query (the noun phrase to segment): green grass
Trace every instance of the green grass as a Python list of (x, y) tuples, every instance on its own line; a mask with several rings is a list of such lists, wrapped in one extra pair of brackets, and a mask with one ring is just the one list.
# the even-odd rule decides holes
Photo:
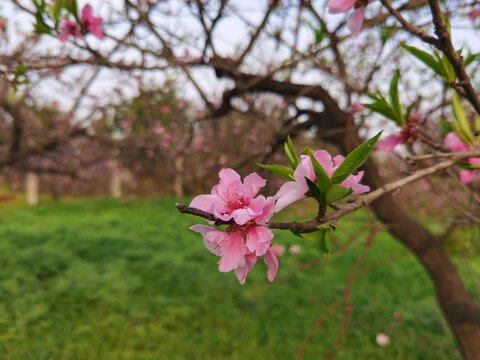
[[(188, 230), (189, 226), (200, 221), (191, 216), (177, 214), (173, 199), (167, 198), (159, 201), (121, 204), (113, 200), (79, 201), (21, 208), (0, 214), (0, 358), (23, 359), (293, 359), (297, 349), (316, 320), (337, 297), (343, 288), (348, 272), (363, 249), (366, 233), (358, 230), (365, 222), (364, 214), (355, 215), (339, 221), (336, 237), (342, 243), (352, 236), (358, 237), (358, 244), (345, 252), (306, 269), (298, 269), (299, 264), (308, 264), (320, 257), (313, 245), (286, 232), (276, 232), (276, 241), (286, 245), (299, 244), (302, 250), (298, 257), (287, 254), (279, 258), (280, 268), (275, 283), (267, 282), (265, 263), (259, 261), (243, 286), (239, 285), (233, 273), (220, 273), (216, 265), (218, 258), (206, 251), (199, 235)], [(453, 339), (434, 300), (433, 288), (424, 270), (411, 255), (375, 267), (358, 277), (351, 290), (353, 312), (348, 331), (334, 358), (343, 359), (450, 359), (459, 358)], [(316, 332), (305, 350), (304, 359), (321, 359), (335, 341), (343, 317), (343, 303)], [(385, 233), (380, 232), (363, 265), (368, 267), (394, 254), (402, 254), (405, 249)], [(380, 348), (375, 342), (376, 333), (386, 332), (392, 340), (389, 345)], [(392, 317), (395, 310), (402, 314), (399, 322)]]

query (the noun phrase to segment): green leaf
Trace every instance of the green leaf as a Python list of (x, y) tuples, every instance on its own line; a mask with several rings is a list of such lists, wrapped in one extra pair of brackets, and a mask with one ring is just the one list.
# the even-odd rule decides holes
[(456, 80), (456, 75), (452, 66), (448, 59), (444, 54), (440, 57), (440, 55), (435, 51), (434, 50), (435, 59), (436, 57), (437, 61), (441, 66), (445, 74), (444, 78), (450, 83)]
[(459, 99), (457, 94), (453, 91), (452, 98), (452, 104), (453, 110), (455, 117), (456, 123), (461, 133), (459, 136), (465, 138), (469, 143), (473, 145), (474, 141), (474, 137), (464, 110), (462, 105)]
[(366, 95), (374, 101), (374, 102), (370, 104), (362, 104), (367, 108), (375, 112), (379, 113), (392, 120), (400, 126), (402, 126), (404, 121), (402, 115), (397, 114), (396, 112), (381, 93), (377, 91), (377, 94), (368, 94)]
[(322, 194), (324, 194), (331, 184), (331, 182), (330, 178), (323, 167), (312, 154), (310, 156), (315, 174), (318, 187)]
[(316, 234), (315, 242), (317, 247), (323, 256), (328, 257), (330, 256), (331, 252), (330, 234), (330, 230), (328, 229), (320, 229)]
[(322, 195), (319, 189), (315, 183), (306, 177), (305, 177), (309, 190), (309, 195), (317, 199), (321, 200), (322, 196)]
[(464, 162), (458, 162), (457, 164), (460, 168), (471, 171), (478, 170), (480, 170), (480, 165), (478, 164), (472, 164)]
[(328, 190), (327, 191), (325, 196), (326, 202), (327, 205), (344, 198), (348, 196), (353, 193), (353, 189), (344, 187), (338, 184), (332, 184)]
[(389, 94), (392, 108), (396, 115), (401, 121), (401, 125), (405, 125), (405, 120), (402, 114), (398, 90), (398, 81), (400, 77), (400, 72), (397, 68), (390, 84)]
[(428, 67), (432, 69), (436, 74), (444, 78), (446, 78), (446, 74), (445, 73), (442, 65), (435, 60), (433, 56), (432, 56), (426, 52), (414, 47), (402, 43), (401, 46), (411, 54), (421, 61)]
[(372, 151), (374, 147), (381, 135), (383, 130), (378, 133), (378, 134), (357, 147), (348, 155), (340, 165), (332, 176), (331, 181), (335, 184), (340, 184), (359, 167), (364, 163)]
[(289, 135), (288, 134), (287, 141), (284, 146), (284, 150), (286, 154), (287, 158), (293, 169), (294, 169), (298, 166), (299, 162), (298, 156), (296, 155), (292, 140), (291, 139)]
[(448, 134), (448, 133), (453, 131), (451, 123), (444, 120), (440, 120), (438, 123), (439, 128), (442, 132), (444, 134)]
[(285, 166), (279, 165), (269, 165), (257, 163), (257, 165), (261, 167), (262, 168), (274, 173), (287, 179), (291, 181), (295, 181), (294, 175), (294, 171), (292, 169)]
[[(475, 123), (475, 132), (478, 133), (480, 132), (480, 116), (476, 118)], [(477, 136), (479, 135), (477, 134), (476, 134)]]

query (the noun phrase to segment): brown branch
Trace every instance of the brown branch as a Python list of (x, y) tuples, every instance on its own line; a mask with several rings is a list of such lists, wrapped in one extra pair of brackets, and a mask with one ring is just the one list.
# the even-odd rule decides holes
[[(314, 218), (306, 222), (269, 222), (267, 227), (275, 229), (302, 230), (312, 230), (327, 222), (336, 220), (345, 215), (361, 208), (371, 203), (386, 194), (394, 191), (412, 182), (446, 169), (452, 166), (457, 162), (462, 159), (470, 157), (480, 157), (480, 150), (473, 150), (471, 151), (457, 152), (456, 156), (452, 156), (450, 159), (429, 167), (419, 170), (412, 174), (404, 178), (382, 186), (374, 191), (358, 197), (351, 203), (340, 207), (337, 205), (338, 210), (320, 217)], [(191, 208), (177, 202), (176, 206), (180, 213), (185, 213), (194, 215), (205, 218), (211, 221), (223, 221), (210, 214), (206, 213), (197, 209)], [(222, 222), (228, 224), (232, 222)]]
[(401, 14), (401, 13), (391, 6), (390, 0), (380, 0), (381, 2), (388, 10), (402, 25), (405, 29), (413, 35), (423, 40), (423, 41), (438, 47), (439, 43), (438, 39), (426, 34), (419, 30), (406, 20)]

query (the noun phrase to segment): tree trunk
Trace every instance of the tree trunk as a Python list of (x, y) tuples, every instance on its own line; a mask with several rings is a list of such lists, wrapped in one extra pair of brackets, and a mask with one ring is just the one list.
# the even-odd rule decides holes
[(31, 172), (27, 172), (25, 181), (26, 185), (26, 193), (27, 203), (30, 205), (37, 205), (39, 201), (39, 182), (38, 177), (35, 173)]
[[(416, 223), (405, 214), (395, 202), (394, 198), (389, 193), (372, 203), (372, 207), (379, 218), (386, 224), (390, 225), (390, 232), (414, 253), (429, 274), (434, 284), (438, 302), (452, 330), (464, 358), (470, 360), (480, 360), (480, 305), (476, 303), (465, 288), (456, 268), (445, 252), (440, 241), (431, 234), (422, 226)], [(378, 175), (378, 169), (373, 160), (369, 159), (364, 165), (365, 171), (364, 182), (374, 189), (380, 187), (382, 183)], [(350, 132), (350, 136), (342, 145), (344, 151), (348, 152), (361, 142), (356, 132)]]
[(173, 186), (174, 193), (176, 198), (181, 198), (184, 196), (183, 187), (183, 173), (184, 169), (183, 162), (183, 158), (179, 157), (174, 159), (174, 163), (175, 175)]

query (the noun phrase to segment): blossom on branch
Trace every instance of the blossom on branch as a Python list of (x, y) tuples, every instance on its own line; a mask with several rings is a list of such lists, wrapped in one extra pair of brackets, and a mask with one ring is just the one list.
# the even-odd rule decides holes
[[(268, 275), (269, 282), (274, 280), (278, 269), (278, 261), (275, 253), (270, 247), (274, 235), (266, 225), (273, 214), (274, 204), (274, 197), (265, 198), (264, 200), (258, 214), (242, 224), (233, 223), (223, 232), (209, 226), (198, 224), (191, 227), (190, 229), (201, 234), (207, 249), (214, 254), (221, 257), (219, 264), (219, 270), (222, 272), (228, 272), (234, 270), (240, 284), (244, 284), (247, 274), (254, 266), (258, 257), (263, 256), (265, 263), (269, 266)], [(244, 183), (249, 183), (246, 178)]]
[(381, 151), (389, 151), (393, 150), (396, 146), (400, 144), (407, 143), (411, 144), (416, 141), (418, 137), (416, 129), (420, 121), (420, 114), (411, 113), (409, 117), (407, 124), (402, 129), (399, 135), (393, 134), (389, 136), (384, 140), (377, 141), (377, 148)]
[(329, 10), (329, 12), (334, 14), (348, 11), (354, 8), (354, 12), (348, 17), (347, 25), (353, 37), (357, 37), (359, 34), (363, 24), (365, 13), (365, 9), (368, 4), (375, 0), (331, 0), (325, 5)]
[(60, 23), (61, 32), (59, 37), (60, 41), (64, 42), (68, 40), (72, 36), (77, 37), (83, 39), (82, 28), (84, 33), (90, 33), (96, 36), (100, 39), (104, 39), (102, 27), (101, 29), (102, 18), (93, 16), (93, 11), (91, 5), (86, 5), (82, 10), (82, 22), (80, 25), (76, 22), (71, 20), (65, 20)]
[[(449, 132), (444, 141), (445, 146), (446, 146), (452, 150), (457, 151), (466, 151), (470, 150), (470, 145), (462, 141), (454, 132)], [(467, 184), (473, 181), (474, 176), (480, 174), (480, 170), (471, 170), (461, 169), (460, 172), (460, 180), (463, 185)], [(480, 158), (468, 158), (466, 162), (473, 165), (480, 165)]]
[[(275, 212), (279, 212), (288, 205), (294, 202), (306, 197), (309, 190), (305, 177), (315, 182), (316, 178), (311, 159), (308, 155), (300, 155), (300, 162), (295, 170), (294, 175), (295, 181), (288, 182), (282, 185), (275, 196), (276, 199)], [(318, 150), (313, 155), (315, 158), (324, 169), (330, 178), (343, 161), (344, 157), (340, 155), (334, 156), (333, 161), (331, 156), (326, 150)], [(370, 191), (369, 186), (359, 184), (365, 171), (361, 170), (355, 175), (351, 175), (340, 184), (341, 186), (353, 189), (353, 194), (358, 194)]]
[(225, 221), (233, 219), (238, 225), (244, 225), (249, 221), (256, 218), (263, 213), (265, 204), (267, 200), (262, 196), (255, 197), (260, 189), (266, 184), (266, 180), (262, 178), (257, 174), (253, 173), (245, 177), (244, 182), (241, 181), (240, 175), (230, 168), (220, 170), (219, 174), (220, 180), (219, 184), (213, 187), (211, 194), (205, 195), (200, 195), (194, 198), (190, 204), (190, 207), (199, 209), (214, 215), (218, 218)]

